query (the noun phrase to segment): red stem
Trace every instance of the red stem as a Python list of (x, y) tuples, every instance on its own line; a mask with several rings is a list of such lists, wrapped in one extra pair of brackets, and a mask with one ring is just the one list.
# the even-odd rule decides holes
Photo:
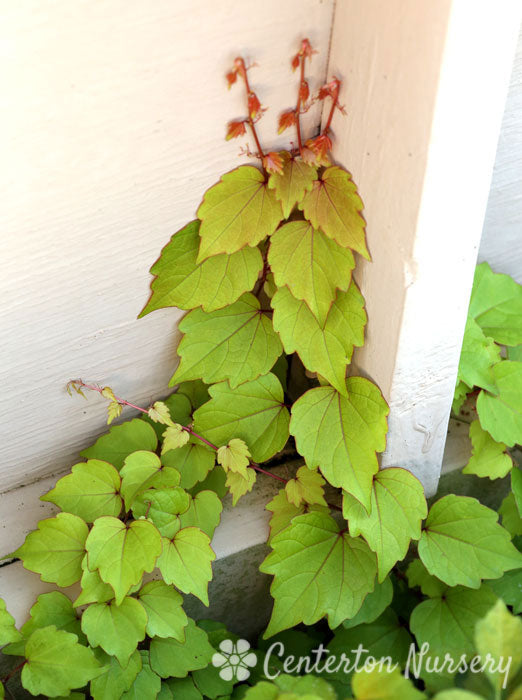
[(27, 661), (25, 660), (19, 664), (12, 669), (11, 670), (6, 676), (1, 679), (1, 680), (3, 684), (7, 683), (10, 678), (25, 665)]
[(333, 98), (332, 104), (328, 119), (325, 126), (323, 130), (323, 134), (326, 135), (328, 134), (336, 107), (338, 103), (339, 89), (339, 85), (336, 90), (335, 95)]
[(303, 84), (304, 80), (304, 73), (306, 56), (303, 54), (300, 58), (300, 80), (298, 92), (298, 98), (296, 108), (296, 128), (298, 141), (298, 145), (300, 154), (302, 154), (302, 140), (300, 122), (301, 98), (301, 88)]
[(252, 92), (248, 79), (247, 74), (247, 70), (243, 58), (239, 57), (237, 60), (241, 65), (240, 73), (244, 79), (246, 91), (247, 99), (248, 122), (252, 132), (259, 154), (261, 161), (264, 157), (264, 153), (259, 140), (255, 126), (255, 124), (250, 114), (250, 110), (248, 106), (248, 100)]

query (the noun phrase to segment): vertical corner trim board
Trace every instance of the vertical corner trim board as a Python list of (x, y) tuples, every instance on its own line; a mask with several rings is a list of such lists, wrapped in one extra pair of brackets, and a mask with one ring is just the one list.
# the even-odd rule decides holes
[(421, 479), (429, 496), (435, 492), (438, 482), (468, 303), (500, 127), (522, 11), (519, 0), (503, 0), (493, 5), (483, 0), (364, 0), (344, 0), (336, 5), (328, 75), (338, 75), (344, 81), (342, 100), (349, 116), (334, 119), (337, 160), (352, 171), (365, 203), (369, 246), (374, 262), (360, 264), (359, 280), (367, 302), (369, 322), (366, 346), (355, 356), (356, 366), (378, 383), (390, 405), (388, 445), (381, 464), (407, 467)]

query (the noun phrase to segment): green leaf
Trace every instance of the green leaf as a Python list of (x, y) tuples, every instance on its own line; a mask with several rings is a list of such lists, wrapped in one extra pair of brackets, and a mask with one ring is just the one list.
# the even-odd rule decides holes
[(402, 700), (422, 700), (426, 698), (426, 695), (414, 687), (412, 683), (402, 675), (398, 669), (391, 671), (375, 669), (370, 672), (361, 671), (355, 674), (352, 679), (352, 687), (356, 700), (397, 700), (398, 697)]
[(109, 603), (99, 603), (91, 605), (82, 613), (82, 629), (89, 641), (91, 647), (100, 647), (108, 654), (116, 657), (123, 668), (127, 665), (139, 642), (145, 638), (145, 631), (147, 624), (147, 614), (143, 605), (133, 597), (125, 597), (118, 606), (113, 600)]
[(522, 286), (518, 284), (510, 277), (504, 274), (494, 274), (487, 263), (482, 263), (476, 268), (470, 304), (469, 313), (478, 323), (486, 335), (492, 338), (499, 343), (512, 346), (522, 344)]
[(297, 472), (295, 478), (288, 480), (285, 486), (286, 494), (289, 502), (294, 504), (295, 507), (299, 507), (303, 502), (312, 505), (316, 504), (326, 506), (327, 504), (324, 498), (324, 480), (317, 471), (310, 469), (306, 466), (301, 466)]
[(85, 543), (88, 533), (88, 528), (85, 522), (77, 516), (67, 513), (59, 513), (56, 517), (42, 520), (38, 524), (38, 529), (28, 534), (24, 544), (12, 554), (21, 559), (25, 568), (40, 574), (42, 581), (55, 583), (62, 587), (66, 587), (81, 579), (81, 562), (85, 553)]
[(161, 536), (157, 529), (149, 522), (144, 520), (134, 521), (127, 526), (116, 518), (105, 516), (96, 520), (86, 542), (89, 570), (97, 569), (102, 580), (106, 583), (110, 584), (114, 591), (117, 605), (121, 603), (131, 588), (140, 582), (143, 573), (152, 571), (162, 550)]
[(353, 617), (361, 606), (365, 596), (374, 588), (376, 569), (375, 557), (363, 540), (351, 538), (346, 531), (342, 532), (334, 519), (326, 513), (311, 512), (294, 518), (292, 524), (272, 539), (272, 550), (260, 567), (260, 572), (275, 575), (270, 591), (275, 600), (271, 619), (265, 634), (265, 638), (299, 623), (313, 624), (326, 615), (330, 626), (335, 627), (347, 618)]
[(457, 385), (455, 389), (454, 398), (452, 404), (452, 411), (457, 415), (459, 414), (462, 407), (466, 399), (470, 389), (464, 382), (460, 381)]
[(235, 506), (240, 497), (251, 491), (256, 481), (256, 474), (253, 468), (248, 468), (244, 476), (242, 473), (228, 471), (225, 484), (229, 490), (229, 492), (232, 496), (232, 505)]
[(215, 464), (215, 452), (210, 448), (200, 442), (195, 438), (191, 438), (189, 442), (184, 446), (176, 450), (165, 453), (162, 457), (162, 461), (164, 466), (176, 469), (181, 475), (180, 486), (185, 489), (192, 488), (196, 483), (205, 479)]
[(208, 386), (200, 380), (194, 380), (180, 383), (177, 388), (176, 395), (185, 395), (189, 400), (193, 410), (195, 410), (205, 403), (209, 400)]
[(522, 363), (504, 360), (495, 365), (491, 369), (498, 393), (495, 397), (483, 390), (479, 394), (477, 401), (477, 410), (481, 426), (491, 434), (492, 438), (511, 447), (522, 442)]
[(191, 676), (179, 679), (171, 679), (167, 681), (168, 686), (172, 691), (174, 698), (179, 698), (183, 700), (203, 700), (203, 697), (201, 693), (194, 684), (193, 678)]
[(143, 316), (157, 309), (167, 307), (175, 307), (186, 310), (201, 306), (206, 311), (213, 311), (233, 303), (245, 292), (252, 289), (263, 267), (263, 259), (258, 248), (247, 247), (230, 255), (217, 255), (198, 264), (197, 259), (200, 240), (199, 235), (200, 222), (195, 220), (173, 235), (169, 243), (163, 248), (160, 258), (149, 271), (156, 276), (151, 284), (152, 295), (139, 317)]
[(285, 489), (281, 489), (266, 506), (266, 510), (272, 512), (269, 525), (270, 527), (270, 533), (268, 541), (270, 543), (273, 537), (290, 525), (292, 521), (295, 517), (304, 513), (305, 509), (304, 504), (297, 506), (288, 500), (288, 496)]
[(491, 366), (500, 361), (500, 349), (491, 338), (486, 337), (480, 327), (472, 317), (468, 316), (466, 324), (459, 363), (457, 380), (463, 381), (468, 387), (478, 386), (495, 393), (495, 386), (491, 371)]
[(102, 581), (97, 571), (89, 571), (87, 564), (87, 557), (83, 558), (82, 563), (81, 592), (74, 602), (74, 606), (76, 607), (90, 603), (98, 603), (110, 601), (114, 598), (114, 592), (112, 587)]
[(152, 486), (160, 488), (169, 486), (174, 487), (178, 485), (180, 480), (180, 476), (174, 469), (162, 467), (160, 459), (154, 452), (138, 451), (128, 456), (120, 472), (122, 477), (121, 492), (125, 500), (125, 509), (128, 510), (138, 495), (142, 493)]
[(121, 481), (118, 471), (108, 463), (94, 458), (86, 462), (77, 464), (73, 466), (70, 473), (59, 480), (53, 489), (39, 499), (41, 500), (54, 503), (63, 510), (78, 516), (88, 523), (103, 515), (119, 516), (123, 503), (119, 493)]
[(200, 233), (201, 242), (197, 263), (220, 253), (234, 253), (247, 245), (253, 247), (275, 231), (283, 215), (282, 208), (273, 191), (268, 189), (263, 173), (253, 166), (241, 166), (222, 176), (220, 181), (206, 192), (202, 203), (198, 209), (197, 216), (201, 220)]
[(482, 700), (484, 699), (480, 696), (468, 691), (459, 689), (448, 689), (450, 690), (445, 690), (437, 694), (434, 698), (434, 700)]
[(486, 585), (499, 597), (508, 605), (512, 606), (514, 614), (518, 614), (522, 613), (522, 569), (516, 569), (505, 573), (501, 578), (488, 581)]
[(415, 607), (410, 618), (410, 628), (417, 640), (418, 646), (428, 643), (430, 654), (439, 655), (443, 658), (446, 653), (450, 654), (456, 663), (463, 654), (469, 657), (475, 654), (474, 635), (475, 625), (488, 611), (496, 603), (496, 596), (486, 585), (477, 590), (472, 590), (459, 586), (447, 589), (442, 593), (441, 597), (425, 600)]
[(7, 610), (4, 600), (0, 598), (0, 646), (3, 646), (9, 643), (13, 643), (22, 640), (22, 636), (16, 628), (14, 619)]
[(342, 626), (347, 629), (363, 624), (374, 622), (384, 611), (391, 603), (393, 596), (393, 586), (389, 577), (386, 577), (382, 583), (377, 582), (373, 591), (367, 594), (360, 609), (355, 616), (344, 621)]
[[(186, 395), (174, 392), (162, 402), (167, 408), (172, 420), (182, 425), (187, 425), (191, 422), (192, 410), (190, 400)], [(163, 435), (165, 431), (164, 424), (152, 420), (148, 414), (141, 414), (141, 420), (149, 423), (154, 430), (159, 441), (163, 441)]]
[(107, 670), (101, 675), (91, 681), (90, 686), (90, 693), (95, 700), (108, 700), (111, 698), (121, 698), (122, 694), (131, 687), (142, 668), (142, 660), (139, 650), (134, 651), (126, 665), (122, 667), (117, 659), (113, 656), (109, 656), (98, 647), (94, 652), (98, 659)]
[(187, 510), (182, 513), (179, 518), (181, 527), (184, 528), (194, 526), (200, 528), (211, 540), (215, 530), (220, 521), (223, 506), (221, 500), (215, 492), (210, 490), (204, 490), (190, 497), (190, 502)]
[(183, 643), (185, 637), (184, 629), (189, 621), (182, 607), (183, 598), (173, 587), (160, 580), (154, 580), (143, 586), (139, 592), (139, 599), (145, 610), (148, 618), (146, 632), (149, 637), (172, 637)]
[(142, 663), (142, 667), (137, 675), (135, 680), (129, 690), (122, 695), (120, 700), (156, 700), (157, 696), (161, 689), (161, 679), (151, 668), (149, 662), (149, 652), (141, 649), (140, 654)]
[[(502, 601), (498, 600), (483, 619), (478, 622), (475, 629), (475, 644), (477, 652), (484, 658), (488, 653), (494, 660), (496, 670), (492, 671), (491, 666), (486, 668), (486, 672), (496, 691), (506, 687), (508, 681), (514, 677), (522, 664), (522, 619), (511, 614)], [(502, 664), (503, 670), (498, 669)], [(499, 693), (496, 697), (500, 697)]]
[(282, 173), (273, 172), (270, 176), (268, 182), (269, 189), (274, 189), (276, 198), (282, 203), (283, 215), (286, 220), (297, 203), (301, 202), (306, 192), (311, 190), (314, 182), (317, 178), (317, 168), (304, 162), (301, 158), (292, 156), (287, 152), (281, 152), (284, 164)]
[(409, 588), (420, 587), (423, 594), (432, 598), (436, 598), (441, 597), (448, 587), (448, 586), (427, 571), (420, 559), (414, 559), (409, 565), (406, 571)]
[(209, 664), (214, 653), (213, 647), (209, 644), (206, 632), (196, 626), (193, 620), (189, 618), (186, 630), (185, 642), (181, 643), (174, 639), (152, 638), (150, 646), (150, 661), (152, 669), (163, 678), (175, 677), (180, 678), (185, 677), (191, 671), (204, 668)]
[(509, 532), (512, 538), (518, 535), (522, 535), (522, 519), (518, 510), (514, 494), (511, 491), (503, 500), (499, 509), (499, 513), (501, 517), (502, 526)]
[(306, 700), (336, 700), (337, 696), (333, 688), (325, 679), (311, 675), (300, 677), (282, 674), (275, 679), (275, 685), (285, 692), (279, 696), (281, 699), (285, 698), (292, 700), (299, 698)]
[(315, 228), (319, 228), (330, 238), (334, 240), (343, 247), (349, 248), (359, 253), (366, 259), (370, 259), (365, 240), (365, 221), (361, 214), (363, 204), (357, 192), (356, 186), (351, 178), (351, 174), (337, 166), (326, 168), (319, 179), (315, 181), (312, 190), (305, 195), (302, 201), (298, 206)]
[(130, 454), (139, 450), (155, 451), (157, 444), (157, 437), (152, 427), (141, 419), (136, 418), (113, 427), (104, 435), (99, 438), (94, 445), (82, 451), (81, 456), (88, 459), (98, 459), (109, 463), (119, 470), (123, 466), (125, 458)]
[(364, 300), (356, 284), (352, 282), (347, 292), (338, 291), (337, 296), (324, 318), (317, 319), (304, 301), (297, 301), (286, 287), (279, 289), (270, 302), (274, 310), (273, 321), (274, 329), (280, 334), (285, 350), (288, 354), (297, 352), (306, 368), (310, 371), (318, 372), (342, 394), (346, 396), (346, 367), (350, 363), (354, 346), (362, 346), (364, 342), (364, 329), (367, 319), (364, 309)]
[(308, 221), (293, 221), (282, 226), (271, 236), (268, 261), (278, 287), (287, 286), (294, 298), (305, 301), (315, 317), (324, 320), (336, 296), (336, 289), (347, 291), (350, 285), (352, 272), (355, 262), (351, 251), (338, 245), (335, 241), (327, 237), (319, 230), (313, 228)]
[(188, 313), (178, 325), (184, 335), (177, 349), (181, 361), (171, 380), (170, 385), (189, 379), (203, 378), (204, 382), (211, 383), (228, 379), (232, 388), (267, 373), (275, 363), (282, 350), (280, 341), (267, 314), (261, 311), (259, 301), (248, 292), (232, 305), (210, 313), (197, 309)]
[(522, 517), (522, 469), (515, 467), (511, 472), (511, 487), (517, 507), (520, 516)]
[(336, 487), (341, 487), (356, 498), (369, 511), (373, 476), (379, 470), (376, 453), (384, 450), (386, 441), (388, 407), (379, 389), (369, 380), (359, 377), (348, 377), (346, 384), (348, 396), (343, 396), (331, 387), (320, 387), (309, 390), (293, 404), (290, 430), (296, 439), (297, 449), (311, 468), (318, 466), (329, 483)]
[(473, 588), (479, 588), (481, 579), (498, 578), (504, 571), (522, 567), (522, 556), (515, 548), (510, 541), (509, 533), (497, 523), (497, 513), (479, 503), (476, 499), (450, 494), (438, 500), (431, 506), (418, 547), (420, 557), (429, 572), (451, 586), (460, 584)]
[(220, 499), (224, 498), (227, 493), (227, 489), (225, 485), (226, 481), (226, 475), (223, 469), (220, 465), (216, 465), (209, 473), (207, 477), (201, 482), (200, 482), (190, 489), (191, 496), (194, 496), (198, 493), (207, 490), (211, 490), (215, 492)]
[(234, 437), (241, 438), (248, 446), (253, 459), (257, 462), (264, 462), (282, 449), (288, 438), (289, 414), (284, 405), (285, 400), (280, 382), (272, 373), (232, 389), (226, 381), (210, 387), (211, 400), (194, 413), (194, 430), (213, 443), (219, 445), (225, 444)]
[(227, 445), (219, 447), (217, 451), (217, 462), (224, 468), (225, 472), (231, 471), (239, 473), (246, 477), (246, 469), (250, 463), (250, 455), (248, 447), (244, 441), (238, 438), (234, 438), (229, 441)]
[(145, 517), (153, 523), (161, 534), (166, 537), (171, 537), (181, 528), (179, 515), (188, 509), (191, 500), (189, 494), (179, 487), (165, 489), (150, 489), (146, 491), (134, 502), (132, 510), (135, 517), (140, 518)]
[(67, 696), (71, 689), (81, 687), (103, 672), (91, 649), (83, 646), (78, 643), (76, 635), (58, 629), (52, 625), (36, 630), (28, 640), (25, 649), (26, 662), (23, 667), (21, 676), (23, 686), (33, 695), (41, 694), (48, 697)]
[(472, 455), (469, 461), (463, 470), (463, 474), (474, 474), (480, 477), (487, 477), (493, 479), (501, 478), (507, 475), (511, 469), (513, 464), (511, 457), (505, 452), (506, 448), (505, 444), (499, 443), (492, 439), (489, 433), (482, 429), (479, 421), (476, 420), (471, 423), (469, 430), (469, 435), (473, 446)]
[(207, 534), (195, 527), (185, 527), (177, 532), (171, 539), (163, 538), (163, 550), (157, 562), (165, 583), (174, 585), (185, 593), (191, 593), (200, 599), (204, 604), (208, 606), (208, 584), (212, 577), (211, 562), (215, 559), (215, 555), (210, 546), (210, 539)]
[(379, 581), (382, 582), (395, 563), (406, 556), (411, 539), (418, 540), (421, 535), (421, 521), (427, 516), (427, 506), (423, 487), (419, 480), (408, 471), (400, 468), (387, 468), (378, 472), (373, 479), (370, 510), (368, 514), (359, 501), (349, 494), (343, 494), (343, 517), (348, 520), (350, 533), (354, 537), (362, 534), (370, 547), (377, 554)]

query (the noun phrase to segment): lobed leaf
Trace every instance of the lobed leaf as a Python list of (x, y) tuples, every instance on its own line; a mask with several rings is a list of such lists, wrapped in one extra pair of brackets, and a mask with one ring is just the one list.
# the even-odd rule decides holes
[(235, 506), (240, 498), (247, 493), (251, 491), (256, 481), (256, 472), (251, 468), (247, 468), (245, 475), (244, 473), (228, 471), (225, 484), (232, 496), (232, 505)]
[(370, 259), (365, 240), (365, 227), (366, 223), (361, 213), (363, 204), (357, 192), (356, 186), (351, 178), (351, 174), (337, 165), (326, 169), (314, 183), (311, 191), (307, 193), (298, 205), (314, 228), (319, 228), (330, 238), (334, 240), (343, 247), (349, 248), (359, 253), (366, 259)]
[[(522, 619), (511, 614), (502, 601), (498, 600), (496, 604), (489, 611), (485, 617), (476, 624), (475, 633), (475, 644), (477, 652), (484, 658), (489, 654), (488, 658), (492, 657), (495, 670), (488, 666), (485, 670), (496, 692), (496, 697), (500, 697), (501, 689), (505, 687), (510, 679), (514, 678), (522, 664)], [(504, 672), (500, 671), (500, 661), (503, 661)], [(510, 659), (509, 666), (505, 663)]]
[(188, 493), (179, 487), (172, 487), (164, 489), (149, 489), (141, 494), (138, 499), (134, 502), (132, 507), (133, 515), (137, 518), (145, 518), (149, 519), (163, 536), (168, 537), (172, 537), (181, 528), (179, 515), (188, 509), (191, 498)]
[(472, 317), (468, 316), (466, 324), (459, 363), (457, 381), (463, 381), (470, 390), (475, 385), (495, 393), (495, 385), (491, 370), (492, 365), (500, 361), (500, 349), (491, 338), (486, 337), (481, 328)]
[(437, 578), (429, 573), (420, 559), (414, 559), (408, 566), (406, 572), (409, 588), (420, 587), (423, 594), (432, 598), (436, 598), (441, 597), (443, 593), (447, 590), (448, 586)]
[(224, 444), (234, 437), (242, 439), (248, 446), (253, 459), (257, 462), (264, 462), (283, 448), (288, 438), (289, 414), (284, 405), (283, 389), (278, 379), (271, 372), (253, 381), (245, 383), (233, 390), (226, 381), (210, 387), (211, 400), (198, 409), (194, 414), (194, 430), (216, 445)]
[(228, 379), (233, 389), (246, 381), (253, 380), (269, 371), (282, 351), (281, 343), (272, 326), (271, 320), (260, 308), (259, 300), (251, 294), (245, 294), (232, 305), (211, 313), (206, 313), (199, 309), (192, 310), (178, 325), (184, 335), (177, 349), (178, 354), (181, 358), (180, 363), (169, 384), (172, 385), (186, 380), (202, 378), (207, 384)]
[(105, 672), (90, 682), (90, 693), (94, 700), (108, 700), (108, 698), (119, 698), (131, 687), (142, 668), (142, 658), (139, 651), (136, 650), (131, 656), (127, 664), (122, 667), (116, 657), (109, 656), (98, 647), (95, 651), (95, 655), (105, 668)]
[(190, 497), (190, 501), (187, 510), (182, 513), (179, 518), (181, 527), (198, 527), (212, 539), (215, 530), (220, 521), (223, 506), (221, 500), (215, 492), (210, 490), (203, 490)]
[(167, 307), (175, 307), (186, 310), (200, 306), (206, 311), (210, 312), (234, 303), (243, 293), (252, 289), (263, 267), (263, 259), (258, 248), (246, 247), (230, 255), (220, 254), (197, 264), (197, 259), (200, 240), (199, 235), (200, 223), (197, 219), (172, 236), (171, 240), (164, 248), (159, 259), (150, 270), (155, 277), (151, 285), (151, 297), (139, 317), (143, 316), (157, 309)]
[(511, 346), (522, 344), (522, 286), (518, 284), (510, 277), (504, 274), (495, 274), (485, 261), (476, 268), (469, 310), (469, 315), (475, 319), (486, 335), (499, 343)]
[(359, 611), (352, 617), (346, 620), (342, 624), (345, 629), (350, 629), (359, 625), (371, 623), (378, 619), (381, 615), (390, 605), (393, 597), (393, 586), (390, 577), (386, 577), (381, 583), (377, 582), (373, 591), (367, 594)]
[(260, 571), (275, 576), (270, 589), (275, 602), (271, 619), (265, 634), (265, 638), (303, 622), (310, 625), (327, 615), (330, 627), (336, 627), (345, 619), (354, 616), (361, 606), (366, 594), (373, 590), (376, 572), (375, 557), (363, 540), (351, 538), (346, 531), (341, 531), (334, 519), (326, 513), (312, 512), (294, 518), (291, 525), (272, 538), (272, 550), (260, 567)]
[(486, 585), (499, 597), (503, 600), (505, 604), (513, 607), (514, 614), (519, 615), (522, 611), (522, 569), (513, 570), (505, 572), (503, 576), (497, 579), (487, 581)]
[(494, 440), (504, 443), (510, 447), (522, 443), (522, 363), (505, 360), (493, 366), (491, 370), (496, 386), (495, 396), (482, 390), (477, 399), (477, 410), (481, 426), (488, 431)]
[(279, 289), (271, 300), (271, 304), (274, 310), (273, 323), (274, 328), (280, 335), (285, 351), (289, 354), (297, 352), (306, 368), (310, 371), (317, 372), (327, 380), (340, 393), (346, 395), (346, 369), (351, 359), (354, 346), (362, 346), (364, 342), (364, 329), (367, 319), (364, 309), (364, 300), (356, 284), (352, 282), (347, 292), (339, 291), (335, 300), (324, 318), (318, 320), (310, 310), (306, 302), (295, 299), (286, 287)]
[(270, 176), (268, 182), (268, 188), (274, 190), (276, 198), (281, 202), (284, 218), (287, 219), (297, 203), (301, 202), (306, 192), (312, 189), (314, 182), (317, 178), (317, 168), (313, 165), (306, 163), (298, 156), (293, 156), (287, 152), (282, 152), (283, 166), (282, 172), (273, 172)]
[(184, 629), (189, 621), (182, 607), (183, 598), (173, 587), (160, 580), (154, 580), (144, 585), (139, 592), (139, 599), (147, 614), (146, 632), (149, 637), (173, 638), (183, 643), (185, 639)]
[(164, 487), (177, 487), (180, 481), (180, 474), (172, 468), (162, 466), (160, 459), (154, 452), (139, 451), (127, 456), (120, 472), (122, 479), (121, 492), (125, 502), (125, 510), (129, 509), (137, 497), (152, 486), (159, 488)]
[(136, 418), (111, 428), (109, 432), (99, 438), (94, 445), (84, 450), (80, 453), (83, 458), (103, 460), (113, 465), (118, 471), (123, 466), (125, 458), (130, 454), (139, 450), (155, 451), (157, 444), (157, 437), (152, 427), (141, 419)]
[(131, 687), (121, 696), (120, 700), (156, 700), (161, 688), (161, 679), (151, 668), (149, 660), (149, 652), (146, 650), (140, 650), (142, 665), (141, 669), (138, 673)]
[(427, 506), (423, 486), (415, 476), (405, 469), (397, 468), (387, 468), (378, 472), (373, 479), (370, 512), (367, 513), (361, 503), (348, 493), (343, 494), (343, 516), (348, 521), (350, 533), (353, 537), (362, 534), (370, 547), (377, 555), (379, 583), (383, 581), (396, 562), (405, 558), (411, 540), (418, 540), (421, 535), (421, 523), (427, 514)]
[(472, 588), (479, 588), (481, 579), (498, 578), (503, 572), (522, 566), (522, 556), (511, 543), (509, 533), (497, 523), (497, 513), (482, 505), (476, 499), (450, 494), (436, 501), (430, 508), (418, 546), (419, 556), (429, 572), (450, 586), (463, 585)]
[(186, 630), (186, 636), (183, 644), (174, 639), (152, 638), (150, 646), (150, 661), (152, 669), (163, 678), (182, 678), (187, 676), (189, 672), (206, 667), (210, 662), (215, 650), (209, 643), (206, 632), (196, 626), (193, 620), (189, 618)]
[(274, 232), (283, 216), (282, 208), (273, 191), (268, 189), (263, 172), (252, 166), (241, 166), (222, 176), (219, 182), (208, 190), (197, 212), (197, 216), (201, 220), (200, 233), (201, 242), (197, 263), (203, 262), (206, 258), (222, 253), (232, 254), (246, 246), (254, 247), (265, 238)]
[(309, 390), (293, 404), (290, 430), (296, 439), (297, 449), (311, 468), (318, 466), (326, 479), (331, 485), (342, 488), (357, 499), (366, 510), (370, 509), (373, 476), (378, 470), (376, 452), (384, 451), (386, 438), (388, 407), (379, 389), (369, 380), (359, 377), (349, 377), (346, 382), (347, 396), (343, 396), (332, 387), (320, 387)]
[(0, 598), (0, 646), (3, 646), (9, 643), (19, 642), (22, 638), (22, 634), (16, 629), (14, 619), (6, 609), (6, 605), (4, 600)]
[(517, 536), (522, 535), (522, 518), (520, 515), (514, 495), (511, 491), (503, 500), (499, 508), (499, 514), (501, 517), (502, 526), (508, 531), (512, 538)]
[(285, 486), (286, 495), (289, 502), (298, 508), (303, 503), (311, 505), (318, 505), (327, 506), (324, 496), (324, 480), (317, 471), (311, 469), (306, 466), (301, 466), (297, 472), (295, 478), (288, 480)]
[(479, 421), (475, 420), (470, 424), (469, 433), (473, 448), (470, 459), (462, 471), (465, 474), (474, 474), (480, 477), (486, 477), (492, 480), (506, 476), (512, 468), (513, 464), (511, 457), (506, 453), (506, 445), (495, 441), (488, 432), (483, 429)]
[(352, 679), (352, 687), (356, 700), (396, 700), (401, 697), (401, 700), (423, 700), (428, 697), (416, 688), (411, 681), (404, 677), (398, 668), (390, 672), (386, 669), (381, 670), (377, 665), (373, 671), (362, 671), (355, 673)]
[(191, 438), (186, 445), (174, 451), (168, 452), (162, 455), (162, 459), (164, 466), (173, 468), (181, 475), (180, 486), (185, 489), (191, 488), (197, 483), (205, 479), (214, 466), (215, 462), (215, 452), (210, 448), (195, 438)]
[(108, 584), (103, 582), (97, 570), (90, 571), (87, 564), (87, 557), (85, 556), (82, 562), (81, 592), (72, 605), (76, 607), (90, 603), (95, 603), (108, 602), (114, 598), (114, 589)]

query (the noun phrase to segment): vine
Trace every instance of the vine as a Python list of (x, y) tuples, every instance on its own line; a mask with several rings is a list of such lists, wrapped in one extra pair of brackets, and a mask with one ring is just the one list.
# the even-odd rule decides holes
[[(146, 409), (116, 395), (112, 389), (74, 379), (68, 392), (96, 391), (108, 400), (108, 424), (129, 407), (140, 415), (110, 427), (42, 500), (55, 504), (62, 512), (43, 520), (14, 553), (27, 569), (61, 588), (77, 585), (74, 601), (60, 591), (40, 595), (20, 631), (2, 603), (0, 610), (0, 642), (4, 655), (18, 657), (3, 679), (8, 691), (19, 674), (28, 693), (50, 697), (91, 697), (95, 700), (241, 698), (249, 700), (358, 698), (422, 698), (433, 692), (441, 700), (487, 697), (521, 697), (520, 658), (504, 673), (492, 670), (482, 695), (444, 695), (460, 683), (457, 672), (420, 674), (415, 683), (395, 672), (326, 670), (304, 677), (274, 658), (268, 670), (255, 661), (245, 677), (220, 675), (212, 660), (237, 638), (219, 623), (190, 620), (183, 609), (183, 595), (193, 594), (207, 606), (214, 556), (211, 544), (228, 493), (234, 504), (255, 486), (257, 478), (272, 478), (283, 486), (266, 507), (270, 514), (269, 553), (259, 570), (273, 577), (271, 588), (274, 605), (270, 621), (256, 651), (258, 661), (270, 638), (311, 650), (321, 639), (332, 653), (364, 644), (375, 659), (391, 653), (403, 669), (412, 643), (417, 657), (427, 643), (431, 657), (446, 653), (467, 663), (487, 649), (497, 658), (522, 647), (521, 598), (522, 476), (506, 449), (522, 441), (522, 325), (522, 287), (484, 266), (478, 266), (460, 365), (454, 408), (464, 420), (477, 405), (478, 419), (469, 425), (474, 454), (463, 472), (493, 479), (511, 474), (512, 491), (501, 505), (502, 526), (496, 512), (469, 497), (449, 494), (428, 505), (421, 484), (405, 466), (379, 470), (378, 454), (385, 449), (388, 407), (378, 387), (368, 379), (348, 374), (354, 348), (362, 346), (367, 319), (364, 299), (352, 276), (357, 254), (369, 260), (361, 200), (349, 171), (331, 162), (331, 123), (339, 104), (341, 81), (335, 77), (312, 96), (305, 71), (315, 52), (306, 38), (290, 63), (299, 76), (295, 106), (280, 115), (279, 131), (296, 128), (297, 145), (277, 153), (262, 147), (256, 126), (265, 111), (251, 84), (245, 59), (238, 57), (226, 77), (229, 86), (243, 82), (247, 116), (228, 123), (227, 140), (252, 134), (257, 151), (244, 150), (261, 165), (240, 165), (206, 192), (195, 219), (174, 235), (152, 268), (151, 296), (140, 316), (168, 306), (187, 311), (180, 324), (179, 363), (170, 381), (176, 392)], [(300, 117), (317, 101), (330, 101), (324, 127), (316, 137), (304, 139)], [(296, 454), (291, 478), (282, 477), (276, 465), (290, 453)], [(499, 345), (509, 346), (505, 360)], [(510, 632), (500, 640), (497, 629)]]

